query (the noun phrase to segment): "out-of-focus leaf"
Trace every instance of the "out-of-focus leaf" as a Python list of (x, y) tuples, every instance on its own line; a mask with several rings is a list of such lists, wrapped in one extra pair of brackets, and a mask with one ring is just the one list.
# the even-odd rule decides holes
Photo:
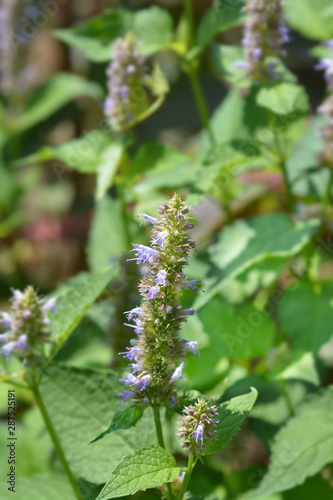
[(112, 267), (102, 273), (94, 275), (88, 275), (77, 285), (71, 286), (65, 295), (61, 296), (58, 300), (58, 304), (57, 311), (52, 316), (53, 334), (52, 338), (55, 342), (55, 346), (51, 351), (51, 353), (46, 362), (47, 365), (71, 334), (83, 317), (85, 313), (105, 288), (116, 273), (117, 267), (115, 263)]
[(123, 143), (119, 142), (115, 142), (107, 147), (103, 153), (102, 153), (98, 167), (96, 197), (99, 200), (104, 197), (107, 191), (113, 183), (114, 176), (121, 159), (124, 151), (124, 147)]
[(170, 43), (172, 38), (173, 26), (172, 18), (166, 10), (156, 6), (152, 6), (147, 9), (143, 9), (136, 12), (134, 16), (133, 31), (136, 36), (142, 43), (140, 48), (140, 52), (149, 55), (163, 49), (167, 48)]
[(265, 312), (259, 310), (248, 304), (244, 304), (239, 307), (233, 307), (219, 298), (215, 298), (198, 311), (198, 315), (211, 342), (211, 345), (214, 350), (219, 351), (221, 357), (225, 356), (231, 359), (247, 359), (265, 354), (269, 349), (273, 340), (275, 328), (274, 323)]
[(95, 62), (105, 62), (110, 60), (112, 56), (112, 50), (114, 42), (116, 38), (125, 36), (127, 32), (133, 28), (133, 13), (125, 9), (113, 9), (105, 12), (100, 16), (95, 17), (80, 25), (69, 29), (55, 30), (54, 35), (61, 41), (83, 52), (88, 59)]
[(76, 75), (63, 73), (55, 76), (48, 82), (36, 89), (36, 90), (27, 104), (23, 113), (11, 123), (11, 131), (17, 133), (21, 133), (43, 121), (74, 99), (84, 96), (88, 96), (96, 100), (100, 100), (103, 95), (101, 87), (96, 83), (87, 81), (83, 77)]
[(313, 353), (309, 352), (307, 353), (299, 354), (290, 362), (289, 366), (282, 371), (276, 375), (277, 378), (286, 380), (291, 379), (299, 380), (303, 380), (312, 384), (319, 386), (320, 382), (317, 369), (316, 368), (315, 359)]
[(116, 259), (118, 259), (121, 253), (129, 250), (128, 245), (128, 237), (126, 232), (126, 228), (124, 224), (124, 215), (121, 201), (109, 197), (105, 197), (97, 203), (96, 208), (89, 237), (87, 252), (89, 265), (92, 271), (95, 272), (105, 269)]
[[(107, 134), (98, 130), (94, 130), (77, 139), (72, 140), (68, 142), (55, 147), (44, 146), (36, 153), (18, 161), (15, 165), (19, 166), (56, 159), (63, 163), (67, 167), (78, 171), (82, 173), (96, 173), (102, 161), (102, 154), (110, 144), (110, 139)], [(58, 170), (61, 172), (60, 165)]]
[(122, 497), (128, 495), (132, 495), (138, 491), (161, 486), (166, 483), (170, 482), (178, 476), (181, 470), (177, 465), (175, 459), (169, 452), (158, 446), (153, 446), (138, 450), (132, 455), (125, 457), (112, 473), (110, 478), (98, 497), (97, 500), (106, 500), (112, 498)]
[(333, 334), (333, 281), (324, 281), (316, 283), (298, 283), (296, 289), (292, 288), (285, 292), (285, 299), (279, 308), (278, 312), (282, 327), (293, 342), (296, 348), (317, 353), (321, 346), (328, 341), (329, 341)]
[(95, 437), (103, 432), (109, 423), (111, 417), (118, 410), (119, 397), (111, 395), (121, 394), (124, 387), (118, 380), (119, 376), (114, 374), (54, 365), (51, 365), (45, 373), (40, 389), (47, 409), (73, 473), (86, 480), (96, 484), (106, 483), (111, 472), (125, 456), (144, 446), (156, 443), (156, 434), (151, 413), (148, 409), (134, 428), (114, 432), (95, 443), (89, 444)]
[(330, 416), (333, 412), (333, 386), (319, 393), (315, 395), (301, 407), (297, 414), (276, 434), (272, 449), (271, 465), (267, 474), (258, 488), (249, 498), (261, 498), (265, 495), (277, 493), (291, 488), (304, 482), (307, 477), (312, 476), (323, 469), (325, 465), (333, 461), (333, 428)]
[(331, 0), (285, 0), (285, 14), (288, 25), (297, 30), (306, 37), (316, 40), (327, 40), (333, 37), (333, 5)]
[(209, 301), (222, 287), (226, 279), (235, 277), (256, 263), (272, 257), (280, 257), (284, 259), (295, 255), (307, 244), (317, 231), (319, 227), (319, 220), (313, 220), (294, 223), (282, 214), (275, 213), (256, 217), (246, 220), (239, 221), (224, 229), (219, 238), (218, 242), (210, 248), (211, 257), (214, 264), (222, 271), (205, 294), (198, 298), (195, 305), (197, 309)]
[(226, 2), (223, 0), (217, 0), (214, 4), (205, 14), (201, 20), (197, 32), (197, 43), (200, 48), (205, 46), (218, 34), (242, 23), (245, 17), (242, 13), (242, 9), (244, 5), (243, 1), (237, 0), (234, 2)]
[(76, 497), (71, 486), (68, 481), (67, 476), (59, 474), (49, 475), (42, 475), (38, 474), (31, 478), (25, 477), (18, 477), (16, 480), (15, 492), (8, 490), (8, 484), (3, 480), (0, 486), (1, 500), (12, 500), (14, 496), (16, 500), (48, 500), (56, 498), (60, 498), (63, 500), (76, 500)]
[(269, 87), (264, 87), (259, 90), (257, 97), (257, 104), (268, 109), (274, 113), (281, 115), (287, 115), (296, 112), (306, 112), (309, 106), (307, 94), (302, 86), (289, 83), (280, 83)]

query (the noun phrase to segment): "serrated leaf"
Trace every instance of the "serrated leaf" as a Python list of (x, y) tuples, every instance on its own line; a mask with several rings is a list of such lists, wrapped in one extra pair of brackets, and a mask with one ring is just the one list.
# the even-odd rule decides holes
[(133, 25), (133, 13), (125, 9), (113, 9), (105, 12), (100, 16), (95, 17), (80, 25), (66, 30), (63, 29), (54, 31), (55, 37), (65, 43), (82, 51), (89, 60), (96, 62), (105, 62), (110, 60), (112, 55), (112, 48), (116, 38), (125, 36), (128, 31), (132, 29)]
[(149, 488), (160, 486), (175, 479), (179, 474), (181, 470), (176, 464), (174, 457), (169, 452), (158, 446), (151, 446), (137, 451), (123, 460), (113, 472), (107, 483), (96, 500), (105, 500), (133, 494), (140, 490), (144, 491)]
[(207, 448), (203, 451), (203, 455), (207, 455), (218, 452), (227, 446), (240, 429), (241, 424), (247, 416), (252, 408), (258, 396), (257, 390), (251, 387), (251, 392), (247, 394), (233, 398), (229, 401), (222, 403), (218, 408), (218, 414), (219, 422), (216, 428), (217, 440), (209, 439), (205, 441)]
[(296, 416), (290, 419), (286, 426), (281, 429), (276, 435), (272, 448), (271, 464), (267, 474), (258, 488), (249, 498), (260, 498), (265, 495), (281, 492), (303, 483), (306, 478), (314, 475), (321, 470), (327, 464), (333, 462), (333, 428), (330, 416), (333, 414), (333, 388), (332, 386), (309, 399), (300, 409)]
[(286, 0), (285, 5), (285, 12), (287, 23), (293, 28), (297, 30), (306, 37), (316, 40), (327, 40), (333, 37), (333, 6), (331, 0)]
[(97, 182), (96, 193), (96, 197), (98, 200), (104, 197), (104, 196), (113, 183), (114, 176), (124, 151), (124, 144), (119, 142), (115, 142), (107, 147), (102, 154), (100, 160), (98, 167)]
[(60, 297), (57, 302), (58, 307), (56, 313), (52, 314), (53, 335), (52, 338), (55, 344), (46, 362), (48, 364), (71, 334), (83, 317), (86, 312), (105, 288), (117, 271), (117, 264), (115, 264), (105, 272), (95, 275), (91, 274), (84, 277), (78, 285), (74, 285), (70, 287), (66, 294)]
[[(333, 303), (332, 299), (333, 295), (333, 281), (324, 281), (317, 283), (299, 283), (296, 289), (291, 288), (285, 292), (284, 301), (279, 305), (278, 313), (282, 327), (298, 349), (317, 353), (322, 345), (331, 339), (333, 332)], [(303, 314), (305, 310), (308, 314)]]
[(277, 257), (284, 259), (295, 255), (308, 243), (319, 227), (319, 220), (314, 220), (294, 223), (282, 214), (274, 213), (239, 221), (225, 228), (221, 234), (217, 243), (210, 248), (211, 258), (214, 264), (222, 271), (204, 295), (200, 296), (196, 302), (195, 307), (197, 309), (209, 301), (223, 286), (226, 280), (237, 276), (242, 272), (254, 265), (268, 258)]
[(309, 106), (308, 102), (308, 98), (303, 87), (290, 83), (280, 83), (270, 87), (264, 87), (260, 89), (257, 95), (257, 104), (279, 115), (287, 115), (297, 111), (302, 112), (306, 112)]
[(134, 426), (142, 417), (145, 409), (141, 406), (135, 405), (136, 406), (131, 406), (115, 413), (110, 424), (107, 429), (96, 438), (92, 442), (92, 443), (97, 441), (112, 432), (123, 429), (128, 429)]
[(90, 268), (93, 272), (97, 272), (109, 267), (112, 262), (116, 259), (118, 260), (120, 254), (129, 250), (128, 245), (128, 239), (124, 223), (122, 203), (119, 199), (113, 199), (108, 196), (106, 196), (97, 202), (89, 238), (87, 250), (88, 260)]
[(119, 408), (119, 396), (124, 388), (123, 383), (119, 382), (118, 375), (114, 374), (63, 366), (52, 365), (47, 370), (42, 381), (40, 388), (46, 407), (72, 470), (77, 476), (96, 484), (106, 483), (110, 475), (110, 470), (114, 469), (124, 457), (139, 448), (156, 443), (156, 434), (153, 422), (152, 412), (148, 408), (140, 421), (131, 429), (115, 431), (93, 444), (89, 444), (94, 438), (103, 432), (109, 423), (112, 416)]
[(245, 17), (242, 13), (242, 9), (244, 4), (241, 0), (236, 0), (236, 2), (225, 2), (222, 0), (217, 0), (214, 4), (205, 14), (202, 18), (198, 27), (197, 34), (197, 44), (202, 48), (206, 46), (216, 35), (225, 31), (230, 28), (241, 24)]
[(28, 102), (23, 113), (11, 123), (11, 130), (16, 133), (21, 133), (45, 120), (69, 102), (81, 96), (88, 96), (97, 100), (101, 99), (103, 94), (101, 87), (97, 84), (86, 80), (80, 76), (72, 74), (63, 73), (55, 76), (48, 82), (36, 89), (31, 98)]

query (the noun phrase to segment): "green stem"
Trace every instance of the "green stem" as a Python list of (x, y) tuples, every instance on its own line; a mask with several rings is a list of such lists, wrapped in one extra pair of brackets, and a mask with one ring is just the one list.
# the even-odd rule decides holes
[(79, 500), (83, 500), (82, 496), (76, 481), (71, 470), (67, 461), (55, 430), (48, 414), (39, 390), (37, 385), (33, 382), (30, 386), (30, 388), (34, 394), (35, 400), (38, 406), (46, 426), (54, 445), (65, 472), (70, 482), (76, 497)]
[[(216, 140), (211, 127), (209, 110), (208, 110), (205, 98), (200, 82), (198, 74), (198, 56), (197, 58), (184, 64), (185, 72), (188, 74), (194, 97), (201, 121), (208, 134), (212, 146), (216, 146)], [(188, 53), (193, 47), (195, 42), (194, 37), (194, 17), (192, 0), (185, 0), (185, 9), (188, 28)]]
[[(158, 406), (157, 405), (153, 405), (154, 418), (156, 431), (159, 445), (163, 448), (165, 449), (165, 445), (163, 435), (160, 416), (160, 410)], [(173, 500), (173, 496), (171, 487), (170, 483), (167, 483), (168, 495), (169, 500)]]
[(286, 188), (289, 211), (294, 214), (295, 208), (295, 201), (293, 196), (292, 189), (287, 170), (286, 163), (286, 156), (281, 142), (281, 138), (273, 121), (274, 115), (270, 112), (271, 123), (271, 127), (273, 132), (274, 140), (277, 152), (279, 156), (279, 165), (282, 171)]
[(327, 190), (324, 197), (323, 201), (322, 210), (322, 216), (325, 217), (327, 216), (328, 209), (330, 202), (331, 197), (331, 193), (333, 186), (333, 170), (330, 169), (330, 174), (329, 181), (327, 186)]
[(194, 463), (194, 456), (190, 454), (188, 461), (187, 471), (184, 477), (181, 488), (179, 492), (177, 500), (182, 500), (185, 493), (192, 474), (194, 468), (197, 461), (197, 458)]
[(284, 379), (280, 379), (280, 383), (281, 389), (287, 405), (289, 411), (290, 417), (296, 416), (295, 415), (295, 410), (291, 399), (289, 393), (286, 382)]

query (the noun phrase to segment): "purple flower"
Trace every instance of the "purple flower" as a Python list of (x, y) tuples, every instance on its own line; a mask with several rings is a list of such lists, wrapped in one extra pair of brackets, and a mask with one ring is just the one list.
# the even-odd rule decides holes
[(131, 364), (131, 369), (133, 373), (142, 372), (143, 368), (140, 364), (132, 363)]
[(134, 391), (124, 390), (120, 396), (120, 400), (123, 402), (126, 402), (126, 400), (132, 398), (136, 396), (136, 393)]
[(22, 334), (24, 335), (21, 335), (16, 343), (16, 348), (24, 350), (26, 350), (28, 346), (27, 342), (28, 338), (26, 334)]
[(196, 285), (196, 283), (200, 283), (201, 281), (202, 280), (198, 280), (194, 279), (196, 280), (189, 280), (184, 282), (184, 286), (185, 285), (192, 288), (192, 291), (194, 292), (199, 288)]
[(175, 370), (171, 377), (171, 380), (174, 381), (178, 379), (185, 379), (182, 373), (184, 366), (184, 362), (182, 362)]
[(124, 358), (128, 357), (127, 358), (132, 361), (137, 355), (142, 354), (142, 349), (137, 347), (133, 347), (129, 348), (127, 347), (125, 348), (129, 351), (127, 353), (125, 352), (121, 352), (118, 354), (124, 354)]
[(241, 60), (237, 60), (233, 62), (233, 65), (238, 69), (247, 69), (248, 67), (248, 63), (245, 61)]
[(142, 329), (143, 328), (139, 325), (141, 325), (139, 321), (139, 319), (136, 323), (136, 325), (132, 325), (128, 323), (124, 323), (124, 326), (128, 326), (129, 327), (134, 328), (134, 332), (137, 334), (141, 333)]
[(6, 356), (10, 356), (12, 350), (16, 348), (16, 343), (15, 341), (11, 341), (6, 344), (3, 345), (2, 349), (2, 353)]
[(151, 257), (159, 255), (159, 252), (151, 248), (144, 245), (136, 244), (132, 244), (134, 248), (130, 251), (135, 251), (136, 253), (136, 258), (134, 259), (127, 259), (130, 260), (137, 260), (137, 264), (141, 264), (141, 262), (148, 262), (151, 258)]
[(173, 310), (174, 309), (170, 306), (167, 306), (166, 308), (166, 312), (169, 314), (171, 314)]
[(204, 429), (203, 425), (199, 424), (196, 429), (193, 433), (193, 438), (196, 440), (197, 444), (200, 440), (202, 445), (203, 443), (204, 433)]
[(153, 242), (154, 244), (158, 244), (164, 247), (165, 240), (169, 234), (169, 231), (165, 230), (165, 231), (158, 232), (157, 231), (156, 236)]
[(148, 296), (147, 294), (148, 299), (152, 299), (156, 298), (156, 297), (158, 294), (160, 289), (159, 286), (155, 286), (151, 287), (148, 293)]
[[(141, 216), (144, 217), (145, 220), (147, 224), (148, 227), (150, 224), (154, 224), (158, 222), (158, 219), (150, 216), (139, 211), (137, 217)], [(140, 227), (142, 223), (142, 221), (141, 220)]]
[(157, 284), (166, 286), (166, 280), (167, 272), (164, 270), (159, 270), (155, 279), (155, 281)]
[(120, 379), (119, 380), (123, 382), (127, 385), (135, 385), (138, 383), (138, 379), (131, 373), (126, 373), (124, 377)]
[(57, 309), (56, 308), (56, 303), (57, 297), (52, 297), (44, 304), (43, 309), (45, 311), (50, 311), (54, 313), (55, 313)]
[(134, 317), (137, 317), (141, 315), (142, 313), (142, 309), (140, 307), (136, 307), (129, 311), (124, 312), (124, 314), (126, 314), (127, 319), (130, 320)]
[(191, 316), (195, 314), (195, 310), (192, 308), (188, 308), (190, 309), (186, 309), (181, 312), (185, 315)]
[(200, 352), (194, 347), (199, 345), (201, 344), (197, 341), (189, 341), (183, 340), (184, 346), (186, 348), (192, 351), (193, 354), (197, 354), (199, 358), (200, 354)]
[(137, 384), (141, 391), (147, 389), (148, 384), (151, 378), (151, 376), (150, 374), (146, 374), (139, 379), (138, 380)]
[(3, 323), (3, 327), (7, 329), (8, 328), (10, 328), (11, 320), (11, 315), (5, 312), (0, 312), (2, 319), (0, 319), (0, 323), (1, 322)]

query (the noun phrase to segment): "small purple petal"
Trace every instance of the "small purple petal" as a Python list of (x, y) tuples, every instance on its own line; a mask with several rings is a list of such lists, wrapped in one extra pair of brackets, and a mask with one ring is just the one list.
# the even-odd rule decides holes
[(159, 286), (154, 286), (150, 288), (148, 295), (147, 294), (148, 299), (152, 299), (156, 298), (156, 297), (158, 294), (160, 289)]
[(11, 317), (8, 313), (4, 312), (0, 312), (2, 319), (0, 319), (0, 321), (3, 325), (4, 328), (10, 328), (11, 321)]
[(178, 379), (185, 379), (182, 373), (184, 366), (184, 362), (182, 362), (175, 370), (172, 376), (171, 375), (171, 380), (174, 381)]
[(131, 362), (134, 358), (134, 357), (142, 353), (143, 352), (141, 348), (133, 347), (129, 348), (127, 347), (125, 348), (129, 351), (127, 353), (125, 352), (121, 352), (118, 354), (124, 354), (123, 358), (124, 357), (125, 358), (127, 357)]
[(148, 384), (151, 378), (151, 376), (150, 374), (146, 374), (139, 379), (138, 380), (137, 384), (141, 391), (147, 389)]
[[(144, 217), (145, 220), (147, 224), (148, 227), (150, 224), (154, 224), (158, 222), (158, 219), (150, 216), (139, 211), (137, 217), (141, 216)], [(142, 221), (141, 220), (140, 227), (142, 223)]]
[(192, 342), (184, 341), (183, 339), (184, 347), (192, 351), (193, 354), (197, 354), (199, 358), (200, 354), (200, 352), (194, 347), (199, 345), (201, 344), (197, 341), (190, 341)]
[(122, 394), (120, 395), (120, 399), (123, 403), (124, 402), (128, 399), (132, 398), (136, 396), (136, 393), (134, 391), (124, 390)]
[(15, 345), (17, 347), (15, 348), (26, 350), (28, 346), (27, 343), (28, 338), (26, 334), (22, 334), (24, 335), (21, 335)]
[(166, 280), (167, 272), (164, 270), (159, 270), (155, 279), (155, 281), (157, 284), (166, 286)]
[(201, 441), (201, 444), (203, 444), (204, 432), (204, 430), (203, 425), (199, 424), (197, 428), (193, 433), (192, 435), (198, 444), (199, 441)]
[(2, 353), (6, 356), (10, 356), (11, 353), (14, 348), (15, 350), (16, 344), (14, 341), (12, 341), (5, 344), (3, 345), (2, 349)]

